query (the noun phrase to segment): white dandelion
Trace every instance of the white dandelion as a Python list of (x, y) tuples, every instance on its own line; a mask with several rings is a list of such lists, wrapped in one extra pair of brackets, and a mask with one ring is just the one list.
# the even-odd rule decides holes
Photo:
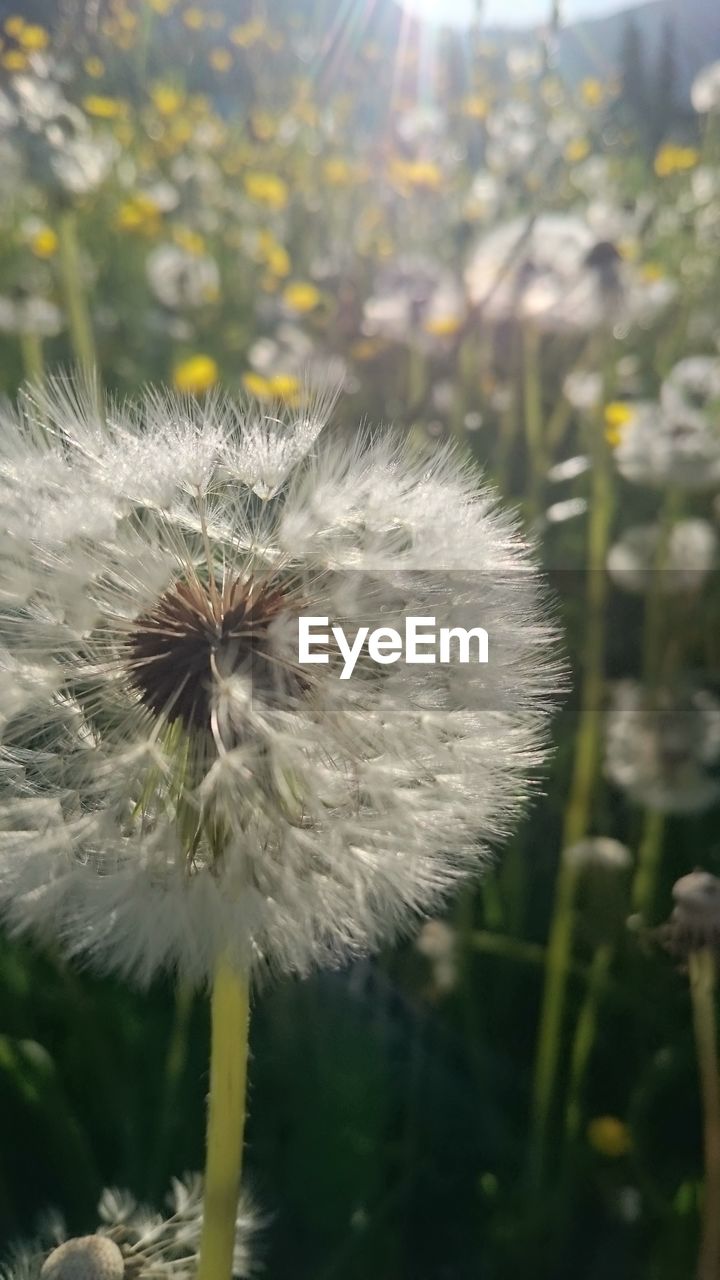
[(720, 60), (704, 66), (694, 79), (691, 88), (691, 99), (693, 107), (698, 114), (714, 113), (720, 111)]
[(651, 691), (631, 680), (622, 680), (614, 686), (606, 727), (605, 752), (605, 774), (634, 801), (658, 812), (684, 814), (700, 813), (718, 803), (720, 796), (717, 765), (720, 760), (720, 702), (708, 691), (682, 685)]
[(615, 462), (621, 475), (630, 482), (656, 488), (670, 485), (680, 490), (700, 491), (717, 487), (720, 482), (720, 427), (711, 415), (694, 409), (681, 410), (679, 406), (670, 409), (654, 402), (638, 401), (632, 405), (632, 417), (622, 429), (620, 441), (614, 451)]
[(643, 594), (651, 590), (656, 582), (660, 591), (667, 594), (697, 591), (714, 567), (717, 558), (718, 540), (713, 526), (706, 520), (696, 518), (677, 521), (667, 535), (660, 524), (634, 526), (626, 530), (608, 552), (607, 569), (614, 583), (622, 589), (632, 593)]
[(210, 255), (193, 253), (177, 245), (168, 243), (159, 245), (148, 254), (146, 269), (149, 286), (158, 300), (169, 309), (193, 309), (218, 300), (220, 289), (220, 276), (217, 264)]
[[(173, 1180), (164, 1213), (158, 1213), (140, 1204), (131, 1193), (114, 1189), (104, 1190), (98, 1206), (99, 1225), (93, 1234), (68, 1238), (62, 1221), (56, 1214), (48, 1215), (37, 1241), (16, 1246), (0, 1270), (1, 1280), (120, 1280), (131, 1275), (135, 1280), (191, 1280), (197, 1273), (203, 1215), (201, 1177), (196, 1174)], [(261, 1224), (249, 1198), (244, 1194), (239, 1200), (235, 1222), (232, 1276), (239, 1278), (249, 1276), (253, 1270), (250, 1247), (252, 1239)]]
[(618, 325), (647, 324), (668, 305), (675, 293), (675, 285), (667, 279), (650, 283), (621, 254), (613, 239), (600, 237), (587, 220), (573, 213), (546, 213), (534, 219), (517, 218), (500, 225), (481, 238), (472, 251), (466, 270), (466, 283), (471, 302), (481, 308), (484, 319), (499, 323), (514, 319), (532, 325), (542, 332), (589, 332)]
[[(92, 397), (61, 381), (4, 414), (0, 459), (2, 680), (9, 694), (0, 743), (0, 907), (11, 929), (51, 939), (67, 952), (146, 983), (163, 969), (204, 984), (223, 957), (239, 970), (306, 971), (377, 947), (437, 907), (466, 877), (480, 871), (533, 792), (530, 778), (544, 756), (545, 726), (558, 680), (557, 637), (545, 614), (542, 587), (515, 522), (448, 448), (425, 460), (390, 436), (315, 442), (333, 404), (327, 396), (281, 415), (219, 398), (195, 405), (158, 392), (99, 414)], [(488, 664), (380, 665), (362, 657), (351, 680), (341, 679), (340, 664), (298, 665), (298, 615), (324, 616), (353, 635), (360, 626), (402, 626), (402, 617), (436, 615), (450, 626), (483, 626), (491, 639)]]

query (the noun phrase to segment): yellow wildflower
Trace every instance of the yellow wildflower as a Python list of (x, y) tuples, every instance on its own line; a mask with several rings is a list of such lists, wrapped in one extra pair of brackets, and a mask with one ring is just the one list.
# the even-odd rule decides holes
[(229, 33), (230, 41), (237, 46), (243, 48), (248, 48), (262, 39), (265, 34), (265, 25), (261, 20), (256, 18), (235, 27)]
[(274, 277), (284, 277), (289, 274), (291, 267), (290, 257), (285, 247), (265, 228), (260, 234), (258, 242), (258, 254), (261, 260)]
[(373, 359), (379, 354), (386, 349), (386, 343), (379, 339), (375, 338), (363, 338), (351, 345), (350, 354), (353, 359), (363, 362), (369, 361)]
[(611, 1158), (618, 1158), (625, 1155), (630, 1151), (632, 1144), (630, 1133), (624, 1122), (615, 1116), (608, 1115), (597, 1117), (590, 1122), (587, 1131), (588, 1140), (590, 1144), (599, 1154)]
[(217, 363), (211, 356), (204, 354), (196, 354), (176, 364), (173, 370), (173, 383), (176, 389), (182, 392), (194, 395), (199, 395), (207, 391), (217, 382), (219, 375), (219, 369)]
[(270, 381), (261, 375), (250, 371), (243, 375), (243, 384), (247, 392), (258, 399), (267, 399), (271, 398)]
[(137, 231), (143, 234), (152, 235), (159, 229), (161, 218), (160, 211), (154, 201), (146, 193), (138, 192), (120, 205), (116, 215), (116, 225), (120, 230)]
[(300, 381), (295, 375), (279, 373), (267, 378), (254, 372), (250, 371), (243, 375), (243, 383), (248, 393), (260, 400), (281, 401), (286, 404), (292, 405), (299, 402), (301, 387)]
[(665, 143), (659, 149), (656, 155), (654, 165), (656, 174), (660, 177), (670, 176), (675, 173), (686, 171), (695, 167), (699, 163), (700, 153), (696, 148), (688, 146), (682, 146), (672, 143)]
[(182, 92), (174, 87), (166, 84), (159, 83), (152, 86), (150, 90), (150, 97), (153, 104), (158, 113), (163, 116), (172, 116), (180, 110), (184, 101), (184, 96)]
[(231, 52), (227, 48), (218, 47), (211, 50), (208, 56), (208, 60), (213, 69), (220, 73), (225, 73), (232, 68), (233, 60)]
[(251, 129), (254, 136), (258, 141), (270, 141), (276, 135), (278, 124), (277, 119), (269, 113), (264, 111), (255, 111), (251, 113), (250, 120)]
[(313, 283), (297, 281), (287, 285), (283, 292), (283, 300), (288, 307), (299, 313), (306, 313), (316, 308), (321, 300), (320, 292)]
[(38, 24), (26, 24), (17, 36), (17, 40), (26, 51), (31, 52), (39, 51), (45, 49), (49, 42), (49, 33), (45, 28)]
[(578, 163), (586, 158), (590, 151), (589, 141), (585, 138), (578, 137), (569, 141), (566, 146), (564, 152), (565, 160), (570, 164)]
[(433, 336), (442, 337), (453, 336), (458, 332), (463, 321), (459, 315), (446, 314), (428, 318), (423, 325), (424, 331), (428, 334)]
[(149, 0), (150, 8), (156, 13), (162, 16), (167, 15), (175, 7), (177, 0)]
[(244, 184), (247, 195), (252, 199), (276, 211), (280, 210), (286, 207), (289, 197), (288, 187), (284, 180), (277, 175), (253, 170), (245, 175)]
[(400, 190), (438, 190), (442, 182), (442, 172), (436, 164), (427, 160), (407, 160), (399, 157), (392, 160), (390, 164), (390, 178)]
[[(196, 117), (202, 117), (212, 115), (212, 110), (209, 98), (203, 94), (196, 93), (188, 96), (187, 103), (188, 110)], [(219, 118), (215, 117), (216, 121)]]
[(56, 233), (51, 227), (44, 225), (34, 230), (29, 241), (29, 245), (32, 252), (37, 258), (48, 259), (54, 256), (58, 248), (58, 238)]
[(604, 91), (603, 84), (597, 78), (589, 77), (582, 81), (580, 88), (581, 99), (585, 105), (591, 108), (595, 108), (602, 103), (604, 96)]
[(188, 227), (183, 225), (177, 225), (173, 228), (172, 237), (175, 243), (189, 253), (195, 256), (201, 256), (205, 251), (206, 246), (205, 241), (202, 235)]
[(134, 47), (135, 41), (134, 33), (130, 30), (119, 30), (114, 35), (113, 39), (116, 46), (123, 51), (129, 51)]
[(87, 114), (96, 118), (112, 120), (120, 118), (127, 114), (128, 106), (126, 102), (120, 99), (101, 95), (88, 95), (83, 100), (83, 107)]
[(101, 58), (91, 54), (84, 62), (84, 69), (89, 76), (94, 79), (99, 79), (105, 74), (105, 65)]
[(355, 163), (349, 161), (342, 156), (327, 158), (324, 163), (323, 170), (325, 180), (329, 185), (338, 187), (350, 185), (366, 176), (362, 168)]
[(608, 443), (614, 448), (620, 443), (624, 429), (634, 416), (634, 411), (632, 405), (624, 401), (614, 401), (607, 404), (604, 409), (605, 436)]
[(166, 143), (167, 149), (171, 154), (184, 146), (193, 136), (193, 125), (189, 119), (178, 117), (173, 120), (166, 138)]
[(650, 284), (655, 283), (665, 278), (665, 271), (661, 264), (653, 261), (649, 261), (642, 264), (640, 268), (640, 274), (643, 281)]
[(4, 53), (0, 59), (0, 63), (4, 68), (10, 72), (21, 72), (27, 69), (28, 63), (28, 59), (26, 54), (20, 50), (9, 50)]
[(185, 26), (190, 30), (200, 30), (205, 26), (206, 20), (205, 15), (202, 10), (193, 6), (184, 11), (182, 15), (182, 20)]
[(121, 145), (125, 149), (129, 148), (134, 139), (134, 132), (132, 123), (126, 119), (120, 119), (114, 123), (112, 131), (113, 135)]
[(20, 15), (11, 15), (6, 20), (4, 24), (5, 31), (14, 39), (19, 39), (25, 27), (25, 21)]
[(300, 397), (301, 385), (300, 381), (296, 376), (289, 374), (276, 374), (271, 377), (270, 382), (271, 392), (273, 397), (288, 404), (293, 404), (298, 402)]
[(460, 108), (462, 115), (470, 119), (482, 120), (486, 118), (489, 111), (489, 103), (487, 99), (481, 95), (477, 94), (473, 94), (465, 98), (462, 102)]

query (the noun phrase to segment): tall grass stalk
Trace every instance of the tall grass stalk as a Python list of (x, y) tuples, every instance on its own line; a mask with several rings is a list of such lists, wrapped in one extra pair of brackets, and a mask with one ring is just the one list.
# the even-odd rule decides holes
[(42, 340), (36, 333), (23, 332), (19, 333), (19, 341), (24, 374), (28, 381), (37, 384), (41, 383), (44, 377), (44, 362)]
[(570, 793), (563, 825), (563, 843), (548, 942), (533, 1091), (529, 1171), (531, 1186), (538, 1188), (544, 1169), (547, 1138), (561, 1047), (569, 967), (573, 940), (574, 910), (578, 873), (576, 862), (567, 856), (568, 849), (587, 834), (600, 747), (601, 729), (601, 706), (604, 684), (605, 615), (607, 598), (607, 579), (605, 569), (613, 507), (611, 460), (603, 429), (603, 404), (588, 421), (592, 465), (587, 557), (586, 613), (580, 712)]
[(526, 497), (528, 518), (533, 521), (539, 514), (539, 504), (544, 467), (542, 386), (540, 356), (541, 337), (535, 327), (528, 325), (523, 328), (522, 340), (523, 390), (523, 404), (527, 453), (527, 477)]
[[(643, 644), (643, 666), (644, 676), (652, 695), (663, 679), (668, 677), (663, 646), (664, 623), (666, 612), (666, 599), (663, 594), (663, 578), (667, 568), (672, 530), (681, 513), (681, 496), (678, 490), (671, 488), (666, 491), (660, 515), (660, 532), (650, 590), (646, 599)], [(657, 879), (661, 861), (665, 823), (664, 815), (655, 811), (645, 810), (632, 889), (632, 908), (643, 917), (650, 916), (655, 900)]]
[(577, 1022), (570, 1057), (570, 1072), (565, 1119), (565, 1135), (567, 1143), (571, 1144), (577, 1139), (582, 1121), (584, 1084), (596, 1037), (599, 1007), (606, 989), (611, 968), (614, 948), (611, 943), (605, 942), (596, 947), (591, 961), (583, 1003)]
[(98, 366), (96, 351), (89, 309), (82, 281), (81, 259), (78, 240), (76, 215), (73, 209), (66, 209), (61, 214), (58, 222), (59, 262), (65, 301), (74, 356), (80, 368), (90, 377), (96, 378)]

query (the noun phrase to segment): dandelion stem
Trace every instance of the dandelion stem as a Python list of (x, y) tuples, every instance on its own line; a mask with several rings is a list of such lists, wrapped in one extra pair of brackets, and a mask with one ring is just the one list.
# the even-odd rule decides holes
[(233, 969), (227, 959), (220, 959), (215, 975), (211, 1001), (211, 1053), (203, 1216), (198, 1280), (230, 1280), (232, 1275), (237, 1211), (239, 1197), (245, 1116), (249, 1018), (249, 982), (247, 974), (240, 974)]
[(42, 383), (44, 375), (44, 364), (42, 344), (42, 340), (36, 333), (20, 332), (19, 337), (20, 348), (24, 373), (27, 380), (36, 384)]
[(61, 215), (58, 223), (59, 259), (73, 351), (78, 364), (88, 376), (95, 377), (97, 368), (97, 357), (89, 311), (82, 283), (76, 216), (74, 210), (65, 210)]
[(690, 986), (703, 1115), (705, 1176), (702, 1232), (697, 1274), (698, 1280), (716, 1280), (720, 1274), (720, 1078), (718, 1072), (717, 1034), (715, 995), (717, 973), (715, 955), (709, 947), (690, 952), (689, 959)]
[(577, 867), (573, 859), (566, 856), (567, 850), (586, 834), (590, 816), (593, 788), (600, 746), (607, 584), (605, 569), (612, 513), (612, 479), (607, 445), (602, 431), (602, 406), (589, 422), (590, 446), (593, 465), (587, 552), (586, 620), (581, 706), (570, 795), (563, 827), (563, 850), (556, 884), (554, 908), (549, 933), (533, 1093), (533, 1110), (529, 1168), (531, 1183), (537, 1187), (542, 1176), (554, 1085), (560, 1053), (569, 966), (572, 946)]

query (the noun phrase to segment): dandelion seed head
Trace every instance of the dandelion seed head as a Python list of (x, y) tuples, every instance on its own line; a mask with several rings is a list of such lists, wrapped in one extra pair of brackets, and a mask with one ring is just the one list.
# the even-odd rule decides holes
[(680, 878), (673, 887), (674, 907), (669, 920), (658, 931), (661, 940), (670, 952), (685, 957), (692, 951), (720, 947), (720, 879), (708, 871), (698, 869)]
[[(139, 1203), (130, 1192), (111, 1188), (103, 1191), (98, 1207), (98, 1226), (95, 1234), (65, 1239), (64, 1223), (55, 1215), (45, 1215), (39, 1240), (15, 1248), (1, 1272), (4, 1280), (124, 1280), (189, 1280), (197, 1274), (203, 1218), (203, 1181), (199, 1174), (173, 1179), (163, 1212), (158, 1212)], [(242, 1191), (237, 1210), (233, 1258), (233, 1277), (244, 1278), (253, 1273), (251, 1243), (262, 1222), (248, 1194)]]
[(113, 1240), (96, 1235), (71, 1238), (56, 1247), (47, 1257), (42, 1265), (40, 1274), (43, 1280), (122, 1280), (125, 1269), (122, 1253)]
[(681, 684), (651, 692), (632, 680), (624, 680), (615, 684), (606, 723), (605, 750), (605, 770), (607, 777), (633, 800), (659, 812), (688, 814), (701, 812), (720, 801), (720, 787), (715, 768), (720, 758), (720, 704), (710, 692)]
[[(545, 730), (558, 682), (557, 643), (534, 564), (515, 523), (448, 447), (426, 457), (390, 435), (319, 439), (335, 400), (328, 390), (281, 409), (212, 395), (201, 403), (154, 390), (136, 402), (98, 407), (97, 396), (66, 380), (26, 394), (16, 411), (6, 410), (0, 453), (3, 582), (0, 600), (0, 679), (6, 691), (0, 728), (0, 907), (11, 929), (52, 941), (70, 955), (148, 983), (161, 970), (178, 971), (190, 983), (206, 983), (221, 953), (257, 972), (302, 972), (374, 949), (438, 908), (455, 887), (480, 871), (527, 803), (546, 750)], [(492, 638), (492, 663), (379, 667), (364, 656), (347, 682), (334, 658), (324, 668), (298, 663), (298, 618), (301, 613), (356, 628), (402, 625), (404, 617), (434, 615), (447, 626), (484, 626)]]

